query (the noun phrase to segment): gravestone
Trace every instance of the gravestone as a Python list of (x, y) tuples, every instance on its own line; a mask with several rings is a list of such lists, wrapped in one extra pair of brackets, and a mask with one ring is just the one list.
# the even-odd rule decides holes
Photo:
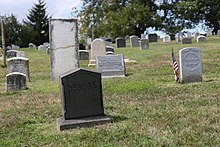
[(192, 39), (187, 37), (183, 38), (182, 37), (181, 43), (184, 44), (192, 44)]
[(114, 52), (110, 51), (106, 52), (106, 55), (114, 55)]
[(81, 42), (79, 45), (79, 50), (86, 50), (85, 44), (84, 46)]
[(32, 43), (29, 43), (29, 48), (36, 48), (36, 45)]
[(59, 118), (58, 117), (57, 124), (58, 122), (58, 127), (62, 132), (62, 130), (74, 128), (79, 127), (88, 127), (96, 125), (98, 125), (111, 122), (111, 118), (110, 118), (104, 114), (104, 110), (102, 92), (101, 74), (96, 72), (91, 71), (82, 69), (76, 69), (78, 70), (73, 70), (63, 74), (60, 77), (60, 85), (62, 108), (62, 112), (63, 116)]
[(96, 67), (97, 72), (100, 72), (103, 79), (104, 78), (121, 77), (125, 77), (125, 72), (124, 59), (122, 54), (119, 54), (115, 55), (99, 56), (96, 57), (97, 62)]
[(25, 52), (23, 51), (18, 51), (17, 53), (17, 57), (25, 57)]
[(147, 35), (145, 34), (141, 34), (141, 39), (147, 39)]
[(218, 36), (220, 36), (220, 30), (218, 30), (217, 33)]
[(188, 48), (184, 48), (179, 51), (180, 67), (180, 73), (181, 81), (184, 83), (194, 82), (198, 82), (202, 81), (202, 73), (201, 56), (201, 50), (198, 48), (190, 47), (186, 47)]
[(87, 40), (87, 44), (91, 44), (92, 40), (91, 38), (87, 38), (86, 42)]
[(144, 50), (149, 49), (149, 40), (147, 39), (141, 39), (140, 42), (140, 50)]
[(110, 46), (110, 42), (106, 41), (105, 40), (106, 46)]
[(116, 38), (116, 48), (122, 48), (126, 47), (126, 42), (124, 38), (120, 37)]
[(195, 32), (194, 37), (195, 41), (197, 41), (197, 37), (201, 35), (200, 34), (199, 32)]
[(197, 37), (197, 42), (206, 42), (206, 37), (205, 36), (201, 36), (201, 35)]
[(190, 38), (192, 37), (192, 33), (191, 32), (187, 32), (187, 37)]
[(89, 60), (89, 52), (85, 50), (79, 50), (79, 59), (82, 60)]
[(43, 43), (44, 50), (46, 50), (49, 46), (50, 48), (50, 43), (46, 42)]
[(110, 38), (106, 38), (105, 42), (106, 41), (111, 42), (111, 39)]
[(133, 35), (131, 36), (130, 37), (130, 41), (131, 47), (139, 47), (139, 40), (138, 36)]
[(16, 72), (12, 72), (14, 73), (10, 73), (6, 75), (6, 89), (7, 93), (9, 91), (26, 90), (27, 89), (26, 82), (26, 75), (22, 73)]
[(168, 35), (167, 35), (163, 38), (163, 42), (166, 43), (167, 43), (171, 42), (171, 37)]
[(169, 34), (169, 35), (171, 39), (172, 40), (170, 41), (175, 40), (175, 34), (171, 34), (173, 33)]
[(148, 38), (149, 42), (157, 42), (158, 38), (157, 34), (148, 34)]
[(46, 50), (46, 53), (49, 54), (50, 54), (50, 48), (49, 46)]
[(181, 41), (183, 37), (183, 33), (181, 32), (179, 33), (177, 33), (176, 36), (176, 42), (181, 42)]
[(50, 40), (50, 44), (51, 46), (50, 51), (51, 71), (51, 80), (55, 80), (59, 79), (59, 75), (68, 71), (71, 70), (78, 68), (79, 66), (78, 47), (79, 47), (78, 42), (78, 27), (77, 20), (75, 19), (51, 19), (49, 20)]
[(11, 46), (12, 50), (17, 49), (19, 49), (21, 47), (13, 44)]
[(7, 54), (6, 52), (7, 56), (7, 58), (17, 57), (17, 55), (19, 51), (15, 50), (7, 50)]
[(106, 45), (104, 40), (102, 39), (97, 39), (93, 40), (93, 41), (91, 45), (91, 59), (88, 66), (95, 66), (96, 64), (96, 56), (101, 55), (105, 55), (106, 53)]
[(207, 34), (207, 36), (212, 36), (213, 34), (212, 33), (213, 29), (208, 29)]
[(29, 60), (27, 58), (21, 57), (14, 57), (7, 60), (7, 71), (8, 75), (10, 73), (17, 72), (25, 74), (27, 78), (27, 81), (30, 81), (30, 77), (29, 66)]
[(42, 45), (40, 45), (36, 48), (40, 51), (43, 51), (44, 50), (44, 46)]
[(106, 52), (109, 52), (110, 51), (114, 53), (114, 48), (111, 46), (106, 46)]

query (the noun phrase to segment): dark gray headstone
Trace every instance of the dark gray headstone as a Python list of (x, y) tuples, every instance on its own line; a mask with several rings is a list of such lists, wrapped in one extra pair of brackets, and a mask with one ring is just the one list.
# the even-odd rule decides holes
[(17, 57), (17, 55), (19, 51), (15, 50), (7, 50), (7, 58)]
[(171, 39), (172, 40), (170, 41), (175, 40), (175, 34), (169, 34), (169, 35)]
[(192, 39), (187, 37), (186, 38), (182, 38), (181, 43), (184, 44), (192, 44)]
[(89, 52), (85, 50), (79, 50), (79, 59), (82, 60), (89, 60)]
[(26, 84), (26, 75), (22, 73), (16, 72), (12, 72), (14, 73), (10, 73), (6, 75), (6, 91), (12, 91), (23, 90), (27, 89)]
[(102, 76), (102, 78), (120, 77), (125, 77), (125, 72), (124, 59), (122, 54), (118, 54), (116, 55), (97, 56), (96, 59), (96, 63), (97, 61), (96, 68), (97, 72), (100, 72)]
[(106, 46), (106, 52), (110, 52), (108, 51), (114, 52), (114, 48), (111, 46)]
[(158, 38), (157, 34), (148, 34), (148, 38), (149, 42), (157, 42)]
[(111, 39), (110, 38), (106, 38), (105, 42), (106, 41), (111, 42)]
[(124, 38), (120, 37), (118, 38), (116, 38), (116, 47), (119, 48), (126, 47), (126, 42)]
[(78, 70), (73, 70), (61, 75), (60, 78), (60, 86), (62, 106), (63, 117), (59, 118), (58, 121), (58, 126), (60, 130), (68, 129), (78, 127), (87, 127), (92, 125), (99, 124), (107, 123), (111, 122), (111, 119), (104, 114), (104, 110), (103, 103), (102, 93), (101, 74), (96, 72), (91, 71), (82, 69), (76, 69)]
[(81, 42), (79, 45), (79, 50), (86, 50), (85, 44), (84, 46)]

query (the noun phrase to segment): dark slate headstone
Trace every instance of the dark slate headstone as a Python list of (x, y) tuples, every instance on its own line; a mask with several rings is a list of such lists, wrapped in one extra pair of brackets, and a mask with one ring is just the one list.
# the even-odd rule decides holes
[(148, 38), (149, 42), (157, 42), (158, 38), (157, 34), (148, 34)]
[(111, 42), (111, 39), (110, 38), (106, 38), (105, 42), (106, 41)]
[(15, 50), (7, 50), (7, 58), (17, 57), (17, 55), (19, 51)]
[(106, 52), (110, 52), (108, 51), (114, 52), (114, 48), (111, 46), (106, 46)]
[(89, 60), (89, 52), (85, 50), (79, 50), (79, 59), (82, 60)]
[(181, 43), (184, 44), (192, 44), (192, 39), (187, 37), (186, 38), (182, 38)]
[(79, 45), (79, 50), (86, 50), (86, 48), (81, 42)]
[(169, 34), (169, 35), (171, 39), (172, 40), (170, 41), (175, 40), (175, 34)]
[(86, 127), (101, 124), (112, 122), (110, 118), (104, 114), (103, 100), (102, 93), (101, 74), (96, 72), (91, 71), (82, 69), (76, 69), (78, 70), (73, 70), (61, 75), (60, 78), (60, 88), (61, 94), (62, 108), (63, 116), (60, 118), (58, 118), (58, 126), (60, 130), (68, 129), (78, 127)]
[(119, 77), (125, 77), (125, 72), (124, 59), (122, 54), (118, 54), (116, 55), (112, 55), (100, 56), (96, 56), (96, 68), (97, 72), (100, 72), (102, 76), (102, 78), (106, 78)]
[(27, 89), (26, 84), (26, 75), (22, 73), (16, 72), (12, 72), (14, 73), (10, 73), (6, 75), (6, 91), (14, 91), (21, 90), (25, 90)]
[(116, 47), (119, 48), (126, 47), (126, 42), (124, 38), (120, 37), (118, 38), (116, 38)]

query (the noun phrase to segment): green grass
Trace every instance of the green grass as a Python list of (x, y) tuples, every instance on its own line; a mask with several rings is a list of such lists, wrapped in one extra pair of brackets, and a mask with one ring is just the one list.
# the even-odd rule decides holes
[[(119, 78), (103, 79), (102, 82), (105, 113), (113, 119), (113, 123), (89, 128), (79, 128), (60, 132), (57, 128), (56, 119), (62, 115), (61, 108), (61, 99), (59, 93), (59, 81), (50, 81), (50, 64), (49, 57), (46, 53), (32, 49), (20, 49), (25, 52), (30, 61), (30, 70), (31, 82), (28, 83), (28, 90), (5, 93), (5, 77), (6, 73), (4, 68), (0, 68), (0, 146), (100, 146), (198, 146), (219, 146), (220, 142), (220, 40), (220, 36), (207, 37), (207, 42), (203, 43), (197, 43), (193, 41), (193, 45), (182, 45), (174, 41), (170, 43), (162, 43), (161, 40), (157, 43), (150, 43), (150, 49), (142, 51), (137, 48), (128, 48), (115, 49), (116, 54), (124, 54), (125, 58), (133, 59), (138, 62), (126, 64), (126, 78)], [(202, 66), (203, 82), (198, 82), (186, 84), (179, 84), (174, 81), (173, 70), (171, 56), (171, 48), (173, 47), (178, 62), (178, 51), (183, 48), (190, 46), (199, 47), (202, 51)], [(88, 61), (80, 62), (82, 68), (87, 68)], [(1, 59), (0, 64), (4, 64)]]

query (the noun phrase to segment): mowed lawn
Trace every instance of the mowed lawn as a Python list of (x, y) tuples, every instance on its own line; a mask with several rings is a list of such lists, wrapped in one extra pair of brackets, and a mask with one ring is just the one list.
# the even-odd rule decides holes
[[(54, 146), (58, 147), (69, 146), (168, 146), (220, 146), (220, 36), (214, 36), (212, 37), (207, 37), (207, 42), (203, 43), (196, 43), (193, 39), (193, 44), (189, 45), (182, 45), (173, 41), (170, 43), (164, 43), (160, 41), (156, 43), (150, 43), (150, 49), (142, 51), (137, 48), (131, 48), (128, 43), (126, 48), (115, 49), (116, 54), (124, 54), (125, 58), (136, 60), (136, 63), (126, 63), (126, 78), (118, 78), (102, 79), (104, 105), (105, 113), (113, 119), (113, 123), (89, 128), (79, 128), (60, 132), (57, 128), (57, 123), (56, 119), (62, 115), (61, 108), (61, 99), (59, 93), (59, 81), (50, 81), (50, 61), (49, 56), (44, 52), (26, 48), (20, 50), (25, 51), (27, 57), (30, 61), (30, 70), (31, 82), (28, 83), (28, 90), (5, 93), (6, 70), (0, 66), (0, 146)], [(203, 82), (198, 82), (186, 84), (179, 84), (174, 81), (173, 69), (171, 55), (171, 49), (174, 48), (176, 58), (179, 64), (179, 57), (178, 53), (180, 49), (191, 46), (201, 48), (202, 52), (202, 66)], [(88, 61), (80, 62), (82, 68), (87, 68)], [(0, 64), (4, 65), (1, 59)], [(96, 68), (90, 68), (92, 71)]]

